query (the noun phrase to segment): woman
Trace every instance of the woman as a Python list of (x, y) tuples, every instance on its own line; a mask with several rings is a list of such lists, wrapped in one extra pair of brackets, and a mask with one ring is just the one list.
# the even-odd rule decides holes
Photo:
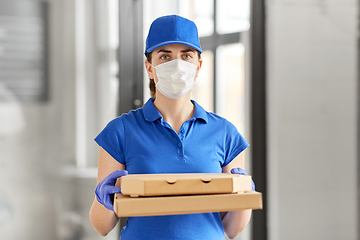
[[(118, 221), (112, 206), (113, 194), (121, 192), (117, 179), (125, 174), (164, 173), (231, 173), (246, 174), (243, 161), (240, 153), (249, 146), (233, 125), (226, 120), (212, 113), (207, 112), (194, 101), (190, 101), (190, 91), (201, 68), (202, 63), (201, 56), (202, 50), (200, 46), (196, 25), (191, 21), (176, 15), (159, 17), (152, 24), (147, 37), (145, 54), (147, 57), (145, 65), (150, 81), (150, 88), (152, 92), (152, 98), (141, 108), (123, 115), (111, 121), (95, 139), (100, 146), (98, 173), (98, 184), (95, 191), (96, 195), (90, 211), (90, 219), (94, 227), (101, 235), (105, 236), (114, 228)], [(251, 210), (242, 210), (223, 213), (209, 213), (146, 217), (129, 217), (126, 225), (122, 231), (121, 236), (122, 240), (131, 239), (199, 239), (214, 240), (225, 239), (224, 232), (231, 238), (236, 237), (247, 225), (251, 216)]]

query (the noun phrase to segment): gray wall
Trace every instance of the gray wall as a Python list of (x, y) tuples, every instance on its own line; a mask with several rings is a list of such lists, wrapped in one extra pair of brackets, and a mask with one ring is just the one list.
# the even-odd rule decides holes
[[(0, 239), (23, 240), (48, 240), (103, 239), (91, 226), (88, 215), (91, 204), (94, 198), (94, 191), (96, 184), (96, 172), (93, 168), (97, 163), (97, 156), (98, 148), (93, 139), (108, 120), (113, 117), (109, 108), (109, 85), (108, 78), (104, 77), (107, 66), (109, 49), (106, 40), (100, 39), (107, 27), (100, 27), (94, 23), (96, 19), (106, 12), (106, 7), (99, 0), (84, 1), (83, 16), (83, 42), (77, 42), (78, 38), (76, 28), (77, 18), (76, 0), (46, 0), (49, 4), (49, 40), (50, 52), (49, 101), (43, 102), (0, 102), (0, 124), (8, 123), (6, 127), (2, 125), (1, 129), (12, 129), (5, 131), (0, 131)], [(86, 108), (83, 124), (87, 127), (86, 131), (87, 165), (80, 169), (76, 168), (77, 145), (76, 140), (79, 136), (76, 120), (79, 116), (77, 109), (76, 101), (80, 101)], [(77, 85), (79, 58), (85, 71), (83, 86)], [(117, 228), (106, 239), (118, 239), (119, 234)], [(85, 95), (83, 99), (79, 99), (77, 95), (79, 88), (85, 88)], [(85, 52), (79, 55), (77, 48), (79, 44), (84, 46)], [(105, 15), (99, 22), (107, 20)], [(84, 135), (79, 137), (84, 140)]]
[(0, 108), (4, 108), (8, 105), (16, 106), (21, 113), (20, 115), (2, 114), (2, 119), (9, 117), (16, 119), (21, 118), (25, 126), (7, 135), (0, 135), (1, 139), (0, 145), (1, 149), (1, 200), (8, 204), (2, 210), (8, 209), (10, 213), (6, 221), (1, 223), (0, 230), (1, 239), (56, 239), (62, 234), (58, 230), (63, 220), (63, 213), (72, 211), (73, 196), (68, 193), (72, 191), (69, 179), (64, 182), (60, 174), (61, 166), (73, 163), (75, 150), (74, 143), (74, 109), (71, 104), (74, 100), (74, 73), (73, 36), (72, 31), (74, 31), (73, 24), (68, 23), (73, 20), (73, 10), (65, 11), (66, 2), (52, 1), (49, 8), (50, 38), (50, 70), (49, 82), (50, 100), (45, 102), (2, 102)]
[(269, 180), (269, 231), (271, 240), (324, 239), (342, 239), (353, 240), (357, 239), (357, 191), (356, 187), (357, 177), (357, 151), (356, 138), (357, 128), (356, 115), (359, 107), (357, 103), (357, 51), (358, 3), (354, 0), (268, 0), (267, 5), (267, 80), (268, 141), (269, 156), (268, 160)]

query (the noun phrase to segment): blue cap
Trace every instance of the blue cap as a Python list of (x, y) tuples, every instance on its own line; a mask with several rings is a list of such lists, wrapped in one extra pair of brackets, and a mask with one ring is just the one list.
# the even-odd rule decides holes
[(148, 35), (146, 40), (146, 44), (145, 55), (150, 52), (160, 47), (170, 44), (182, 44), (187, 45), (201, 52), (203, 52), (200, 45), (197, 28), (194, 22), (185, 18), (181, 17), (177, 15), (170, 15), (166, 16), (160, 17), (154, 20), (150, 27)]

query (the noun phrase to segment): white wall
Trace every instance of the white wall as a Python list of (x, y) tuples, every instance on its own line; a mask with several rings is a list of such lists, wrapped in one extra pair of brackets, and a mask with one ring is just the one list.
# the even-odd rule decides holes
[(357, 167), (356, 138), (357, 128), (356, 115), (358, 107), (357, 102), (357, 50), (358, 5), (356, 0), (268, 0), (267, 5), (267, 85), (268, 135), (269, 207), (269, 232), (271, 240), (298, 240), (340, 239), (353, 240), (357, 239)]

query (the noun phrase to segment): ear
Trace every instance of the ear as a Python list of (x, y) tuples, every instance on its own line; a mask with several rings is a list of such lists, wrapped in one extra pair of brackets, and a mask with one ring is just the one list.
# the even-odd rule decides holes
[(155, 74), (152, 67), (150, 62), (147, 61), (149, 60), (145, 60), (145, 67), (147, 72), (150, 79), (154, 79), (154, 76)]
[(199, 63), (197, 67), (196, 75), (195, 76), (195, 80), (197, 78), (202, 65), (202, 59), (199, 59)]

